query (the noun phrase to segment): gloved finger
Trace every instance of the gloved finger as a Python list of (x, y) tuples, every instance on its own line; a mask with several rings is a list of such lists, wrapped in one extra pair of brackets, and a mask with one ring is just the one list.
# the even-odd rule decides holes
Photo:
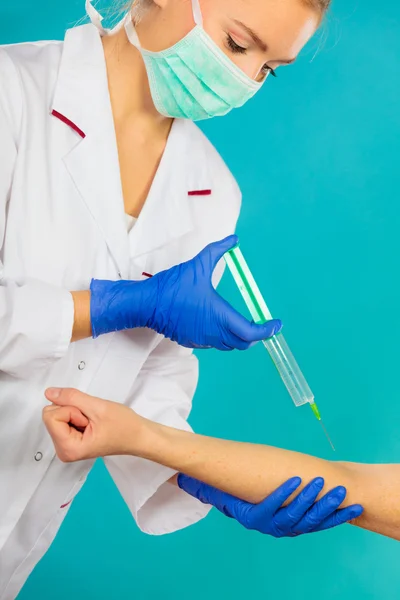
[(286, 500), (290, 497), (301, 484), (301, 477), (293, 477), (285, 482), (275, 490), (263, 501), (254, 507), (254, 511), (252, 513), (252, 518), (256, 519), (261, 522), (261, 521), (266, 520), (276, 513), (282, 506)]
[[(198, 349), (202, 350), (207, 349), (211, 349), (215, 347), (211, 345), (200, 345), (190, 341), (186, 341), (180, 344), (180, 345), (187, 348), (192, 349)], [(177, 341), (175, 337), (171, 337), (172, 342), (173, 341)]]
[(178, 343), (182, 346), (187, 348), (199, 350), (211, 349), (215, 349), (223, 351), (231, 351), (235, 348), (229, 342), (229, 333), (225, 336), (223, 331), (219, 337), (216, 336), (208, 337), (207, 344), (198, 344), (192, 340), (188, 340), (184, 342), (180, 342), (176, 336), (172, 336), (170, 339)]
[[(217, 264), (226, 252), (227, 252), (237, 245), (238, 241), (238, 237), (235, 235), (230, 235), (222, 240), (212, 243), (207, 246), (200, 252), (199, 256), (205, 263), (209, 265), (210, 269), (210, 276), (211, 276)], [(204, 260), (208, 257), (208, 261)]]
[(218, 350), (226, 352), (231, 351), (232, 351), (236, 348), (235, 347), (234, 345), (229, 342), (231, 341), (223, 340), (222, 339), (220, 340), (215, 342), (215, 346), (214, 347)]
[(260, 340), (268, 339), (280, 332), (282, 328), (282, 323), (280, 320), (276, 319), (271, 320), (263, 324), (256, 324), (248, 320), (238, 312), (231, 309), (227, 314), (228, 323), (227, 325), (230, 331), (235, 335), (248, 343), (262, 341)]
[(231, 350), (235, 350), (244, 351), (249, 349), (253, 344), (242, 339), (237, 336), (229, 331), (228, 331), (223, 334), (223, 339), (220, 343), (220, 345), (226, 348)]
[(325, 495), (309, 509), (302, 519), (297, 523), (293, 529), (294, 533), (308, 533), (312, 531), (328, 518), (330, 516), (335, 513), (344, 500), (347, 492), (343, 486), (338, 486)]
[(318, 477), (311, 481), (289, 505), (279, 510), (275, 516), (274, 521), (279, 530), (283, 530), (288, 528), (293, 528), (304, 516), (313, 504), (323, 488), (324, 484), (323, 478)]
[(212, 505), (226, 516), (236, 518), (231, 510), (229, 510), (229, 506), (235, 506), (237, 503), (246, 504), (237, 498), (219, 490), (200, 481), (183, 474), (179, 474), (177, 480), (178, 485), (182, 490), (202, 502), (202, 503)]
[(190, 495), (204, 503), (210, 504), (209, 499), (210, 494), (211, 494), (217, 490), (211, 486), (206, 485), (202, 482), (196, 479), (186, 475), (182, 473), (179, 473), (177, 479), (178, 487)]
[(338, 510), (328, 517), (321, 523), (315, 528), (311, 531), (314, 532), (323, 531), (346, 523), (358, 517), (363, 513), (364, 509), (361, 505), (351, 505), (351, 506)]

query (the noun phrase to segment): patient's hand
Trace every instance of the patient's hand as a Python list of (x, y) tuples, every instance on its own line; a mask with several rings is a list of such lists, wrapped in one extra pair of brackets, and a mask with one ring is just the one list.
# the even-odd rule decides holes
[(125, 454), (135, 454), (135, 448), (139, 449), (143, 436), (145, 420), (129, 408), (121, 404), (90, 396), (74, 389), (66, 389), (58, 390), (51, 388), (46, 391), (46, 396), (53, 404), (43, 409), (43, 420), (53, 440), (57, 455), (63, 462), (71, 462), (110, 455)]

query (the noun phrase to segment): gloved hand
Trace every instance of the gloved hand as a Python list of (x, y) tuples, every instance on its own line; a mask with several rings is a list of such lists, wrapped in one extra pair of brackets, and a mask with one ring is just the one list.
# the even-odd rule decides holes
[(91, 280), (91, 321), (93, 337), (114, 331), (144, 327), (150, 328), (183, 346), (190, 348), (215, 348), (220, 350), (247, 349), (255, 342), (271, 337), (280, 331), (282, 323), (275, 319), (259, 326), (249, 321), (236, 311), (217, 293), (212, 284), (212, 274), (218, 262), (226, 252), (235, 246), (239, 239), (235, 236), (230, 236), (224, 240), (209, 245), (194, 258), (170, 269), (159, 273), (145, 281), (113, 281)]
[(359, 505), (354, 505), (338, 510), (346, 495), (346, 489), (340, 486), (330, 491), (317, 502), (315, 500), (323, 488), (325, 481), (321, 478), (317, 478), (311, 481), (289, 505), (282, 507), (284, 503), (300, 485), (301, 479), (297, 477), (290, 479), (278, 488), (260, 504), (250, 504), (187, 476), (178, 474), (178, 486), (186, 492), (206, 504), (212, 505), (225, 515), (236, 520), (247, 529), (252, 530), (278, 538), (283, 537), (294, 537), (302, 534), (322, 531), (345, 523), (361, 515), (364, 509)]

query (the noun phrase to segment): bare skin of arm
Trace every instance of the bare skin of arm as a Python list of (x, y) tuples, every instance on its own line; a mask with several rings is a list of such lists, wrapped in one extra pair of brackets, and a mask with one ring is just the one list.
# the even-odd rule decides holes
[[(44, 422), (53, 439), (58, 457), (64, 462), (68, 462), (109, 455), (133, 455), (155, 462), (192, 477), (251, 503), (259, 503), (284, 482), (294, 476), (301, 477), (304, 486), (315, 477), (324, 477), (325, 486), (321, 494), (339, 485), (347, 488), (347, 495), (343, 505), (360, 504), (364, 507), (364, 513), (352, 523), (366, 529), (400, 540), (400, 464), (373, 465), (345, 462), (331, 462), (307, 455), (268, 446), (229, 441), (193, 434), (158, 424), (143, 418), (126, 406), (90, 396), (76, 390), (63, 389), (54, 391), (46, 390), (46, 397), (54, 404), (45, 408), (43, 414)], [(301, 491), (301, 485), (289, 501)]]
[[(201, 436), (150, 423), (147, 427), (147, 443), (143, 445), (142, 457), (172, 468), (249, 502), (256, 503), (260, 502), (282, 483), (293, 476), (300, 476), (305, 484), (316, 476), (322, 476), (326, 482), (323, 493), (341, 484), (347, 488), (347, 495), (343, 507), (357, 502), (364, 507), (364, 513), (351, 524), (400, 540), (400, 465), (395, 464), (381, 465), (369, 465), (356, 463), (332, 462), (306, 455), (273, 447), (228, 441)], [(301, 490), (302, 485), (293, 497)]]
[(84, 290), (86, 291), (71, 292), (74, 303), (74, 322), (71, 342), (73, 342), (92, 337), (92, 332), (90, 314), (90, 290)]

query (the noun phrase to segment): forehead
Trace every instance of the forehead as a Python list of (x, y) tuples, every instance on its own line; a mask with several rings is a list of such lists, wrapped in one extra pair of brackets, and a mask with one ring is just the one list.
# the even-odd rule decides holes
[(318, 27), (321, 15), (302, 0), (199, 0), (211, 17), (211, 13), (222, 21), (227, 20), (236, 20), (245, 24), (253, 30), (270, 45), (286, 46), (295, 56), (315, 32)]

